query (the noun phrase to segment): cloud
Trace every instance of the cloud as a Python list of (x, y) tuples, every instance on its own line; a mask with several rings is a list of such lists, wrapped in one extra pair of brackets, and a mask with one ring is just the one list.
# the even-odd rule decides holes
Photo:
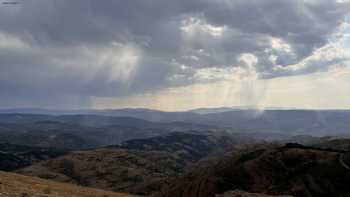
[(207, 83), (234, 78), (241, 78), (245, 74), (259, 78), (271, 78), (312, 73), (326, 70), (336, 64), (340, 64), (348, 57), (333, 55), (323, 58), (334, 49), (341, 50), (340, 46), (333, 46), (340, 39), (332, 40), (338, 34), (344, 34), (340, 29), (350, 11), (350, 1), (326, 0), (268, 0), (264, 1), (248, 0), (194, 0), (166, 1), (162, 0), (136, 1), (107, 0), (102, 2), (80, 0), (44, 1), (28, 0), (16, 5), (0, 5), (0, 97), (8, 99), (1, 105), (9, 105), (11, 98), (21, 99), (42, 100), (53, 98), (47, 105), (55, 105), (54, 100), (63, 100), (74, 98), (71, 104), (76, 106), (80, 97), (85, 104), (92, 97), (120, 97), (155, 91), (172, 87), (185, 86), (197, 83)]

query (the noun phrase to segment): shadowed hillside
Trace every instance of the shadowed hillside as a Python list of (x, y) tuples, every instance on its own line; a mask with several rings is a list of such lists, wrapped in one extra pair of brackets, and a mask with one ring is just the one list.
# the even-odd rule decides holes
[(25, 167), (33, 164), (42, 161), (57, 157), (68, 153), (68, 151), (59, 149), (51, 148), (47, 148), (35, 147), (20, 145), (4, 143), (5, 144), (0, 144), (0, 170), (6, 171), (10, 171)]
[(316, 196), (320, 197), (333, 196), (350, 196), (350, 190), (348, 186), (350, 179), (350, 171), (343, 166), (339, 159), (342, 153), (340, 152), (308, 148), (293, 145), (280, 148), (260, 148), (250, 151), (245, 151), (239, 154), (233, 154), (228, 156), (215, 164), (197, 169), (172, 182), (169, 186), (165, 188), (159, 196), (170, 197), (212, 197), (216, 194), (235, 189), (240, 189), (251, 192), (258, 193), (265, 193), (273, 195), (284, 194), (293, 195), (299, 197), (303, 197)]

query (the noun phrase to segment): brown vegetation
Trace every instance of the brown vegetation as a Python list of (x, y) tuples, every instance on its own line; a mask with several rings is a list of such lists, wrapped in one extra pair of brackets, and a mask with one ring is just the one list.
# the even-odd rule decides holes
[(134, 197), (136, 196), (126, 194), (118, 193), (89, 188), (77, 186), (69, 184), (55, 182), (32, 177), (29, 177), (12, 173), (0, 172), (0, 196), (3, 197)]

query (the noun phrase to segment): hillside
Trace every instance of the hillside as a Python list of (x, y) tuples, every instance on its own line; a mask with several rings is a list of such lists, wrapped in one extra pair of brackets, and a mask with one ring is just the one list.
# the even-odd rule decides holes
[(320, 197), (333, 196), (350, 196), (350, 191), (348, 184), (350, 181), (350, 172), (342, 162), (349, 162), (348, 154), (342, 155), (344, 153), (339, 152), (308, 148), (301, 146), (292, 145), (283, 147), (264, 147), (253, 150), (228, 155), (216, 163), (209, 166), (199, 167), (195, 170), (173, 181), (168, 186), (164, 188), (159, 196), (166, 197), (212, 197), (219, 193), (223, 193), (230, 190), (238, 189), (256, 193), (263, 193), (273, 195), (280, 195), (282, 194), (303, 197), (316, 196)]
[(285, 196), (287, 195), (279, 196), (274, 196), (262, 194), (256, 193), (250, 193), (243, 191), (238, 190), (234, 190), (234, 191), (225, 192), (224, 194), (216, 195), (216, 197), (293, 197), (291, 196)]
[(339, 150), (350, 151), (350, 139), (348, 138), (343, 138), (341, 139), (335, 139), (327, 140), (312, 144), (312, 146), (323, 148), (330, 148)]
[(187, 167), (212, 153), (221, 152), (239, 143), (233, 137), (217, 135), (204, 135), (175, 132), (167, 135), (145, 139), (127, 141), (119, 146), (110, 146), (105, 148), (83, 151), (78, 151), (25, 168), (18, 171), (20, 173), (65, 182), (69, 182), (82, 185), (117, 191), (128, 192), (139, 194), (149, 194), (158, 190), (171, 179), (181, 175)]
[(53, 158), (64, 155), (69, 151), (59, 149), (51, 148), (45, 148), (35, 147), (20, 145), (4, 143), (0, 145), (0, 170), (5, 171), (10, 171), (25, 167), (41, 161), (47, 160)]
[(242, 143), (248, 140), (247, 138), (234, 136), (225, 134), (213, 133), (206, 133), (206, 134), (198, 132), (187, 133), (179, 132), (174, 132), (169, 134), (145, 139), (139, 139), (129, 140), (122, 143), (119, 147), (125, 148), (131, 150), (154, 151), (164, 151), (172, 154), (191, 162), (195, 162), (207, 156), (211, 153), (218, 152), (223, 152), (231, 148), (235, 145)]
[(139, 194), (148, 194), (154, 191), (158, 191), (162, 185), (166, 182), (169, 177), (175, 177), (181, 174), (186, 164), (186, 161), (171, 154), (165, 152), (149, 151), (135, 151), (123, 149), (111, 148), (101, 149), (85, 151), (79, 151), (57, 158), (53, 159), (16, 171), (21, 174), (43, 178), (50, 179), (57, 181), (77, 184), (79, 185), (103, 189), (130, 193)]
[(174, 122), (164, 123), (152, 122), (140, 119), (127, 117), (113, 117), (97, 115), (67, 115), (61, 116), (45, 115), (23, 114), (0, 114), (0, 143), (9, 143), (21, 145), (44, 147), (51, 147), (76, 150), (90, 148), (102, 147), (103, 146), (119, 144), (124, 141), (132, 139), (148, 138), (169, 133), (175, 131), (185, 131), (194, 130), (199, 131), (216, 130), (216, 128), (205, 125), (183, 122)]
[(77, 186), (74, 185), (55, 182), (32, 177), (29, 177), (12, 173), (0, 172), (0, 196), (3, 197), (58, 197), (74, 197), (72, 196), (81, 197), (136, 197), (128, 194), (117, 193), (95, 189)]

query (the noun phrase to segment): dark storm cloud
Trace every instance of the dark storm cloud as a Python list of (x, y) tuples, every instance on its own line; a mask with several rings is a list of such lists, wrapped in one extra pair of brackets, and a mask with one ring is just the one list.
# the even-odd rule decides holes
[[(72, 97), (85, 100), (91, 96), (104, 97), (122, 96), (157, 90), (168, 87), (186, 85), (198, 82), (196, 73), (203, 68), (222, 68), (239, 67), (241, 54), (252, 54), (259, 60), (255, 66), (257, 73), (266, 78), (290, 75), (290, 69), (275, 70), (276, 66), (283, 68), (300, 63), (317, 49), (327, 44), (330, 36), (335, 32), (350, 10), (349, 3), (340, 3), (328, 0), (267, 0), (263, 1), (253, 0), (190, 0), (166, 1), (162, 0), (130, 1), (115, 0), (95, 1), (78, 0), (74, 1), (63, 0), (57, 1), (26, 0), (17, 5), (0, 5), (0, 96), (7, 99), (6, 106), (12, 98), (25, 97), (34, 100), (44, 100), (52, 95), (53, 100), (64, 100)], [(305, 67), (293, 74), (305, 74), (320, 70), (315, 62), (309, 68)], [(329, 64), (323, 63), (318, 66), (326, 68)]]

